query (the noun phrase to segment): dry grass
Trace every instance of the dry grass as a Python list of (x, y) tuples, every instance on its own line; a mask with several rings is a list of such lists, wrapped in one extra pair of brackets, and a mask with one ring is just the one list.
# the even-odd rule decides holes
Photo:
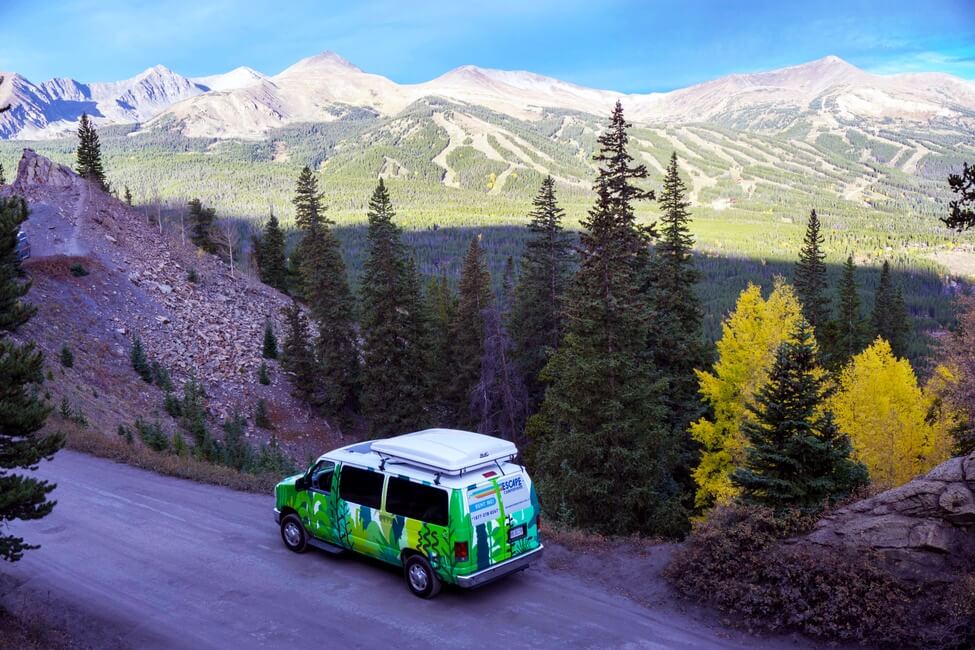
[(543, 519), (541, 526), (541, 532), (545, 542), (552, 542), (572, 551), (594, 553), (609, 551), (622, 547), (626, 547), (631, 551), (646, 551), (665, 542), (665, 540), (637, 535), (623, 536), (609, 536), (583, 530), (578, 528), (568, 527), (550, 523)]
[(153, 451), (137, 441), (129, 444), (122, 437), (105, 435), (96, 431), (65, 424), (62, 428), (67, 436), (67, 448), (124, 463), (161, 474), (208, 484), (218, 485), (241, 491), (268, 494), (282, 477), (268, 474), (257, 475), (240, 472), (230, 468), (205, 462), (191, 457)]
[(40, 617), (24, 618), (16, 616), (0, 606), (0, 650), (71, 650), (84, 647), (75, 642), (65, 631), (51, 626)]

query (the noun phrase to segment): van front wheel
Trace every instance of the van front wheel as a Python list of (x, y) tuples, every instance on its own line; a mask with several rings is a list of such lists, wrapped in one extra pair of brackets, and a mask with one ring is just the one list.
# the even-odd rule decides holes
[(292, 513), (284, 517), (281, 522), (281, 533), (282, 539), (289, 550), (299, 553), (305, 552), (307, 545), (307, 536), (300, 519), (296, 514)]
[(407, 585), (412, 593), (419, 597), (427, 599), (432, 598), (439, 593), (442, 585), (441, 581), (432, 568), (426, 558), (418, 554), (414, 554), (407, 559), (404, 568), (404, 572)]

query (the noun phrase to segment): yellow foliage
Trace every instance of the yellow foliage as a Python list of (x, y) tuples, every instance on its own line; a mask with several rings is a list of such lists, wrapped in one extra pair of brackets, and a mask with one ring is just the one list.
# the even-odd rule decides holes
[(497, 178), (496, 173), (492, 172), (488, 174), (486, 186), (488, 190), (492, 190), (496, 182)]
[(947, 367), (939, 367), (929, 385), (931, 393), (921, 389), (909, 361), (895, 357), (888, 342), (879, 337), (870, 347), (854, 357), (841, 373), (837, 390), (827, 403), (840, 430), (850, 438), (857, 458), (866, 465), (874, 483), (887, 488), (900, 485), (927, 471), (948, 458), (951, 445), (951, 430), (957, 414), (953, 409), (942, 407), (937, 391), (952, 381), (953, 375)]
[(735, 309), (722, 325), (722, 336), (717, 345), (719, 358), (711, 372), (697, 370), (701, 395), (713, 410), (713, 420), (702, 418), (690, 426), (691, 436), (702, 445), (702, 458), (693, 475), (698, 486), (695, 499), (698, 506), (728, 503), (738, 492), (729, 480), (731, 472), (743, 462), (746, 442), (740, 429), (747, 415), (746, 406), (766, 381), (778, 346), (789, 339), (801, 315), (801, 306), (791, 286), (776, 278), (774, 288), (767, 300), (763, 298), (759, 287), (751, 284), (740, 294)]

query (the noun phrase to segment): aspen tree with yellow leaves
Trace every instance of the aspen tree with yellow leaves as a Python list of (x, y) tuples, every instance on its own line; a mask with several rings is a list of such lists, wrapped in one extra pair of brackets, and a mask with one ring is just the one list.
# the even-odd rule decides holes
[(950, 456), (953, 412), (949, 410), (939, 412), (932, 409), (935, 396), (926, 394), (919, 385), (913, 369), (907, 360), (895, 357), (888, 341), (878, 337), (866, 350), (855, 356), (840, 374), (837, 390), (828, 401), (827, 408), (833, 412), (840, 431), (848, 436), (853, 444), (855, 457), (866, 465), (874, 484), (886, 488), (900, 485), (926, 472)]
[(701, 461), (693, 473), (697, 488), (694, 505), (701, 507), (728, 503), (739, 493), (729, 480), (733, 470), (744, 462), (746, 442), (742, 432), (742, 425), (748, 414), (747, 406), (765, 383), (779, 345), (788, 340), (802, 314), (801, 306), (791, 286), (778, 277), (768, 299), (763, 298), (760, 287), (750, 284), (739, 296), (736, 307), (723, 324), (721, 338), (717, 344), (718, 359), (711, 372), (698, 370), (699, 391), (713, 413), (693, 423), (690, 428), (691, 435), (701, 446)]

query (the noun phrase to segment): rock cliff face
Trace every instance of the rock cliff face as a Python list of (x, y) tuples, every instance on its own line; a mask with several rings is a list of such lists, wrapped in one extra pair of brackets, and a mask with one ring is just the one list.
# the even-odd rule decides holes
[[(119, 424), (131, 425), (136, 417), (161, 419), (167, 432), (176, 428), (163, 409), (163, 391), (138, 379), (128, 359), (134, 335), (142, 340), (151, 358), (171, 372), (177, 390), (191, 375), (202, 383), (207, 394), (215, 432), (221, 421), (237, 412), (250, 419), (258, 399), (264, 399), (277, 435), (302, 461), (308, 453), (317, 455), (338, 442), (328, 424), (290, 394), (290, 383), (276, 361), (268, 361), (272, 384), (264, 387), (257, 380), (265, 322), (272, 322), (280, 340), (284, 336), (281, 310), (291, 299), (238, 269), (233, 275), (221, 259), (198, 251), (183, 236), (178, 223), (158, 222), (154, 211), (142, 206), (132, 207), (110, 196), (65, 167), (26, 149), (19, 163), (17, 178), (11, 186), (0, 187), (0, 196), (13, 194), (27, 199), (31, 214), (22, 227), (31, 243), (32, 257), (23, 264), (33, 283), (27, 299), (39, 308), (37, 315), (17, 334), (35, 341), (44, 350), (52, 378), (44, 384), (55, 405), (64, 398), (99, 430), (112, 433)], [(62, 344), (71, 347), (76, 359), (73, 368), (60, 368), (56, 362)], [(248, 434), (260, 440), (270, 434), (250, 424)], [(196, 271), (198, 282), (189, 281), (189, 270)], [(88, 274), (75, 273), (80, 265)]]
[(926, 581), (951, 580), (956, 570), (975, 567), (975, 453), (968, 456), (950, 459), (927, 474), (904, 485), (839, 510), (822, 519), (802, 543), (876, 551), (898, 575), (905, 578)]

